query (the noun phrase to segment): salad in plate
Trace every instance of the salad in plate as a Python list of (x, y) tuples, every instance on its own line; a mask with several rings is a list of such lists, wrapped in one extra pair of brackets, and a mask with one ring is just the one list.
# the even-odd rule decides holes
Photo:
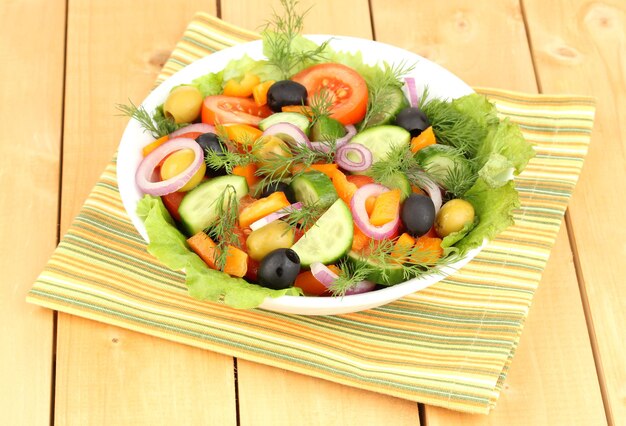
[(334, 50), (331, 39), (318, 43), (299, 35), (303, 20), (286, 1), (286, 18), (278, 17), (263, 33), (263, 53), (267, 59), (256, 60), (246, 55), (229, 62), (223, 70), (207, 74), (172, 89), (162, 104), (152, 111), (133, 106), (121, 107), (155, 138), (144, 147), (134, 183), (145, 195), (136, 206), (150, 240), (148, 250), (170, 269), (185, 270), (190, 295), (199, 299), (217, 301), (239, 308), (257, 307), (268, 296), (336, 297), (374, 291), (382, 287), (393, 286), (455, 262), (509, 226), (519, 199), (512, 180), (535, 153), (512, 122), (499, 120), (495, 108), (485, 97), (473, 93), (453, 100), (431, 98), (425, 90), (419, 94), (412, 64), (364, 63), (361, 54)]

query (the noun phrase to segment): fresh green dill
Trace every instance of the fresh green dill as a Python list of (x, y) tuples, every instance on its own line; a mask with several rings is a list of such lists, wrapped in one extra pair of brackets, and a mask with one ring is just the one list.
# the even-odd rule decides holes
[(152, 116), (147, 112), (144, 106), (136, 106), (132, 101), (128, 101), (130, 105), (119, 104), (115, 107), (125, 115), (138, 121), (145, 131), (150, 132), (154, 138), (158, 139), (159, 138), (169, 134), (186, 124), (176, 124), (172, 119), (165, 117), (162, 111), (162, 108), (157, 108)]
[(259, 187), (260, 188), (275, 184), (284, 180), (291, 175), (295, 176), (301, 173), (315, 163), (332, 163), (334, 160), (334, 145), (329, 147), (329, 151), (314, 150), (305, 145), (298, 144), (288, 147), (286, 145), (277, 145), (276, 150), (266, 149), (266, 140), (260, 139), (254, 146), (252, 150), (251, 155), (255, 163), (260, 164), (256, 174), (262, 177)]
[(385, 63), (384, 68), (381, 74), (375, 78), (371, 78), (367, 80), (368, 92), (368, 104), (365, 117), (359, 126), (359, 130), (363, 130), (382, 121), (385, 117), (389, 115), (395, 101), (393, 88), (401, 88), (403, 84), (400, 79), (414, 69), (415, 65), (408, 65), (404, 62), (392, 65)]
[(470, 162), (470, 167), (464, 167), (459, 164), (456, 164), (449, 168), (447, 173), (443, 180), (442, 184), (446, 189), (448, 199), (449, 198), (461, 198), (474, 184), (478, 176), (473, 165), (473, 162)]
[(238, 234), (233, 231), (235, 227), (237, 220), (239, 208), (239, 203), (235, 188), (229, 184), (214, 202), (216, 209), (217, 217), (215, 221), (207, 227), (204, 231), (216, 244), (214, 255), (214, 261), (219, 270), (223, 270), (226, 264), (228, 252), (228, 246), (234, 246), (239, 247), (240, 244)]
[(385, 159), (377, 161), (373, 164), (368, 172), (368, 175), (378, 182), (384, 185), (389, 186), (395, 176), (399, 173), (409, 175), (414, 170), (418, 170), (418, 165), (411, 152), (403, 145), (399, 144), (392, 147)]
[(325, 212), (328, 209), (317, 202), (309, 204), (303, 203), (302, 209), (289, 209), (288, 215), (280, 219), (288, 223), (292, 229), (298, 228), (305, 232), (311, 228)]
[(346, 294), (347, 291), (354, 288), (359, 283), (367, 279), (369, 275), (373, 272), (373, 268), (365, 262), (357, 264), (346, 260), (341, 260), (338, 265), (340, 272), (337, 279), (331, 284), (330, 289), (333, 296), (342, 297)]
[(295, 68), (311, 61), (318, 61), (323, 57), (323, 53), (328, 45), (328, 41), (324, 42), (312, 50), (302, 51), (296, 51), (293, 47), (294, 40), (299, 36), (302, 31), (304, 23), (304, 19), (309, 9), (300, 14), (296, 9), (299, 2), (296, 0), (281, 0), (281, 4), (283, 8), (283, 15), (279, 15), (274, 11), (272, 18), (266, 25), (262, 33), (268, 56), (268, 62), (277, 68), (282, 74), (283, 78), (288, 78), (292, 75)]
[(427, 99), (427, 92), (421, 98), (422, 105), (420, 107), (427, 117), (432, 125), (433, 130), (438, 143), (454, 147), (461, 151), (467, 158), (472, 158), (486, 135), (486, 130), (470, 116), (461, 112), (455, 108), (452, 102), (446, 100), (436, 99)]
[(313, 126), (322, 116), (329, 117), (333, 106), (333, 95), (329, 89), (322, 87), (321, 89), (312, 95), (309, 99), (309, 108), (306, 115), (311, 119), (311, 126)]

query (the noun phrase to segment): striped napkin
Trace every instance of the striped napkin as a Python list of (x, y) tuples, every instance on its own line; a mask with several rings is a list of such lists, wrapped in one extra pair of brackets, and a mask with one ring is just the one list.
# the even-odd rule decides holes
[[(594, 115), (594, 101), (584, 97), (530, 95), (490, 89), (476, 89), (494, 101), (501, 115), (519, 124), (526, 138), (536, 146), (537, 154), (516, 181), (523, 206), (515, 214), (516, 224), (497, 237), (470, 263), (453, 277), (384, 307), (346, 315), (314, 317), (280, 314), (258, 310), (240, 311), (222, 305), (198, 301), (188, 297), (182, 273), (169, 270), (146, 253), (144, 241), (131, 224), (122, 205), (116, 180), (116, 158), (111, 161), (29, 294), (28, 302), (190, 345), (401, 398), (467, 412), (486, 413), (495, 405), (515, 350), (528, 311), (587, 152)], [(193, 61), (221, 48), (258, 38), (256, 34), (232, 26), (202, 12), (193, 19), (159, 77), (159, 82)]]

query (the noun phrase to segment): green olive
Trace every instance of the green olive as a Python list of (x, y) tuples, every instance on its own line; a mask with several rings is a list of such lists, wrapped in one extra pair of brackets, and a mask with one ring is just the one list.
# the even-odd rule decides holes
[[(195, 158), (194, 152), (190, 149), (182, 149), (167, 156), (160, 169), (161, 179), (166, 180), (171, 178), (180, 174), (191, 165)], [(191, 178), (178, 192), (186, 192), (196, 187), (201, 181), (204, 176), (206, 170), (206, 166), (204, 162), (202, 162), (199, 169)]]
[(440, 237), (445, 237), (452, 233), (459, 231), (469, 223), (474, 221), (475, 214), (473, 206), (467, 201), (460, 199), (453, 199), (444, 204), (437, 214), (434, 225), (435, 230)]
[(276, 157), (282, 157), (286, 159), (292, 157), (291, 151), (286, 143), (278, 137), (272, 136), (264, 136), (256, 141), (255, 144), (254, 149), (256, 153), (262, 160), (258, 163), (262, 167), (270, 167), (276, 170), (276, 173), (281, 173), (286, 170), (287, 165), (276, 167), (277, 161), (282, 160)]
[(250, 233), (246, 241), (247, 250), (250, 257), (257, 261), (261, 261), (266, 255), (275, 250), (281, 248), (290, 248), (294, 243), (295, 231), (285, 222), (280, 220), (276, 220)]
[(177, 123), (188, 123), (192, 122), (198, 118), (202, 106), (203, 98), (201, 92), (194, 86), (183, 85), (175, 88), (170, 92), (163, 106), (163, 111), (165, 116), (171, 118)]

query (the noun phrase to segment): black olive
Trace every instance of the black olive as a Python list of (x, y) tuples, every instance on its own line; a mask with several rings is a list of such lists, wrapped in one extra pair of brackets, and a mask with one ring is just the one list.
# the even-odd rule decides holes
[(409, 107), (402, 110), (396, 117), (396, 124), (410, 132), (412, 137), (418, 136), (423, 131), (429, 127), (430, 123), (425, 113), (417, 108)]
[(302, 84), (289, 80), (282, 80), (271, 85), (267, 94), (267, 101), (270, 109), (275, 112), (281, 112), (283, 106), (296, 105), (305, 105), (307, 100), (307, 90)]
[(258, 278), (259, 284), (265, 287), (277, 290), (284, 289), (293, 286), (296, 278), (300, 270), (300, 259), (297, 253), (291, 249), (281, 248), (271, 252), (262, 259), (258, 271)]
[(405, 200), (401, 210), (401, 221), (405, 226), (409, 234), (415, 237), (419, 237), (425, 234), (430, 230), (434, 223), (436, 214), (434, 205), (430, 197), (418, 194), (412, 194)]
[[(215, 152), (222, 157), (227, 149), (226, 148), (219, 139), (217, 135), (209, 132), (199, 135), (195, 140), (201, 147), (205, 153), (205, 159), (206, 157), (206, 152), (210, 150)], [(227, 174), (226, 173), (226, 170), (222, 167), (218, 169), (214, 169), (208, 166), (206, 168), (205, 176), (209, 177), (213, 177)]]
[(287, 184), (283, 182), (274, 182), (264, 187), (262, 192), (260, 196), (262, 198), (267, 197), (275, 192), (283, 192), (290, 203), (296, 203), (295, 193), (291, 187)]

